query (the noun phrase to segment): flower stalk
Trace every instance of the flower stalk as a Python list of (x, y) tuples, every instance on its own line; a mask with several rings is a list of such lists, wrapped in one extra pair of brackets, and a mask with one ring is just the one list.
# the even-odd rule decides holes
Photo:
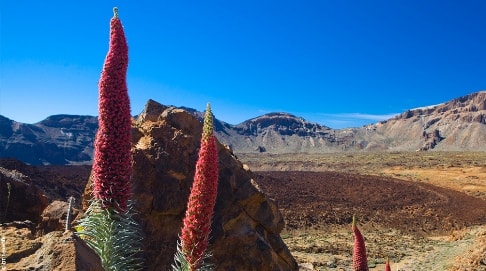
[[(180, 263), (173, 269), (180, 270), (210, 270), (211, 268), (205, 261), (208, 257), (207, 249), (212, 219), (217, 196), (218, 176), (218, 150), (214, 133), (212, 111), (208, 102), (205, 115), (198, 160), (196, 164), (195, 174), (192, 188), (190, 194), (181, 233), (179, 250), (176, 256), (176, 262)], [(181, 255), (185, 259), (180, 259)]]
[(99, 114), (98, 118), (99, 126), (96, 136), (94, 149), (94, 160), (92, 168), (93, 184), (93, 196), (88, 209), (76, 228), (78, 235), (99, 255), (104, 270), (141, 270), (143, 266), (143, 261), (141, 257), (142, 235), (139, 225), (134, 218), (135, 212), (131, 194), (132, 159), (131, 148), (131, 122), (130, 105), (126, 81), (126, 75), (128, 64), (128, 48), (122, 24), (118, 15), (118, 9), (114, 8), (114, 15), (110, 22), (110, 35), (109, 50), (106, 57), (98, 86), (99, 90)]
[(118, 9), (114, 7), (114, 16), (110, 22), (110, 39), (109, 50), (105, 60), (99, 84), (99, 126), (95, 141), (95, 149), (93, 165), (93, 192), (94, 198), (100, 200), (102, 208), (112, 208), (124, 212), (127, 208), (127, 203), (131, 193), (132, 158), (131, 153), (131, 122), (130, 105), (126, 81), (126, 75), (128, 64), (128, 48), (122, 24), (118, 16)]
[(353, 267), (354, 271), (369, 271), (366, 252), (365, 241), (363, 236), (359, 229), (358, 229), (355, 216), (353, 216), (352, 225), (352, 229), (354, 238), (353, 257)]

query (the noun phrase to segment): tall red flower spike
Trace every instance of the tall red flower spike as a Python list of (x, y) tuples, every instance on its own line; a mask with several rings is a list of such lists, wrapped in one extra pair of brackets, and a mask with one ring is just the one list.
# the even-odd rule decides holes
[(126, 81), (126, 75), (128, 64), (128, 49), (122, 24), (118, 16), (118, 9), (114, 7), (114, 16), (110, 22), (110, 38), (109, 49), (104, 64), (99, 83), (99, 126), (95, 141), (93, 172), (93, 196), (101, 201), (102, 208), (109, 207), (124, 212), (127, 208), (127, 202), (131, 193), (132, 160), (131, 153), (131, 123), (130, 104)]
[(385, 267), (385, 271), (391, 271), (391, 269), (388, 257), (387, 256)]
[(353, 261), (353, 265), (354, 271), (369, 271), (367, 260), (365, 242), (364, 238), (357, 226), (355, 217), (353, 215), (352, 227), (354, 238)]
[(200, 266), (205, 255), (208, 243), (211, 223), (217, 196), (218, 176), (218, 164), (219, 162), (216, 141), (213, 131), (213, 122), (211, 109), (209, 103), (206, 109), (198, 161), (197, 161), (193, 185), (190, 194), (183, 224), (181, 236), (181, 248), (190, 266), (191, 270), (197, 270)]

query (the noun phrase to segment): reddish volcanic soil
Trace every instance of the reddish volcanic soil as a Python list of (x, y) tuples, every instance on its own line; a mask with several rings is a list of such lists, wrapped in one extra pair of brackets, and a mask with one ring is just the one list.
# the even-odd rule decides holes
[(308, 228), (318, 228), (322, 225), (329, 224), (350, 224), (354, 213), (362, 223), (369, 222), (377, 223), (383, 226), (397, 229), (404, 232), (429, 235), (434, 234), (440, 235), (469, 226), (486, 224), (486, 201), (468, 195), (464, 193), (427, 184), (377, 176), (349, 174), (334, 172), (312, 172), (298, 171), (288, 172), (276, 171), (272, 172), (255, 172), (255, 179), (264, 191), (276, 200), (284, 216), (287, 229)]
[[(318, 159), (328, 159), (322, 165), (317, 163), (318, 171), (302, 161), (311, 161), (305, 157), (295, 162), (275, 162), (266, 157), (259, 159), (246, 159), (253, 162), (249, 167), (262, 170), (266, 168), (293, 167), (302, 171), (283, 170), (279, 171), (253, 171), (253, 177), (262, 190), (277, 202), (286, 224), (282, 237), (293, 255), (301, 265), (301, 270), (350, 270), (352, 245), (351, 220), (355, 214), (366, 240), (370, 270), (384, 270), (383, 265), (386, 256), (392, 261), (392, 270), (435, 270), (440, 271), (477, 270), (486, 271), (486, 185), (485, 180), (486, 168), (483, 157), (471, 159), (465, 153), (458, 159), (459, 154), (418, 156), (414, 153), (412, 158), (399, 153), (383, 157), (379, 155), (369, 155), (361, 157), (341, 156), (319, 156)], [(2, 160), (0, 166), (25, 173), (53, 199), (65, 200), (70, 196), (77, 198), (76, 205), (80, 203), (79, 199), (90, 173), (90, 166), (57, 166), (29, 167), (14, 161)], [(464, 190), (465, 185), (476, 187), (477, 191)], [(402, 176), (408, 179), (398, 179), (393, 176)], [(345, 165), (345, 172), (340, 169), (340, 165)], [(322, 169), (326, 165), (327, 171)], [(367, 175), (375, 173), (380, 175)]]
[(390, 177), (342, 173), (338, 172), (282, 171), (262, 171), (254, 173), (256, 182), (269, 196), (277, 201), (286, 223), (286, 227), (282, 237), (301, 266), (300, 270), (348, 270), (351, 266), (352, 236), (350, 227), (352, 216), (356, 215), (365, 237), (370, 270), (384, 270), (385, 257), (390, 257), (393, 270), (425, 270), (442, 271), (477, 270), (486, 271), (486, 200), (465, 193), (421, 182), (402, 180)]

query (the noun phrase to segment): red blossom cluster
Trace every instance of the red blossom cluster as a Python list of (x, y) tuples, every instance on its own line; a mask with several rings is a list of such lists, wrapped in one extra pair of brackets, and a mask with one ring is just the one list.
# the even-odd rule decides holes
[(200, 266), (205, 255), (208, 243), (210, 228), (217, 196), (218, 176), (218, 153), (216, 141), (213, 131), (213, 123), (210, 105), (208, 104), (205, 115), (200, 149), (193, 184), (189, 198), (181, 235), (181, 244), (182, 250), (190, 266), (191, 270), (197, 270)]
[(93, 169), (94, 197), (100, 200), (103, 208), (109, 207), (124, 212), (127, 208), (127, 203), (131, 193), (132, 158), (131, 153), (131, 123), (130, 104), (126, 81), (126, 75), (128, 64), (128, 49), (122, 24), (115, 9), (115, 15), (110, 22), (110, 39), (109, 50), (105, 60), (99, 84), (99, 126), (95, 141)]
[(354, 238), (353, 259), (353, 265), (354, 271), (369, 271), (366, 252), (365, 241), (363, 236), (357, 226), (355, 217), (353, 215), (352, 229)]

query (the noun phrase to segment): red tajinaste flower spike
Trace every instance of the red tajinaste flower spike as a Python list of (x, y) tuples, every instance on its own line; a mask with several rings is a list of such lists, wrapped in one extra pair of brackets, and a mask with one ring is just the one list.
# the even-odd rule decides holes
[(197, 270), (200, 266), (205, 255), (208, 243), (210, 228), (217, 196), (218, 176), (218, 151), (215, 137), (213, 131), (213, 122), (211, 109), (209, 103), (206, 109), (198, 161), (197, 160), (195, 174), (193, 184), (189, 198), (181, 235), (181, 245), (182, 251), (190, 265), (191, 270)]
[(102, 208), (110, 207), (122, 211), (127, 210), (127, 203), (131, 193), (132, 158), (131, 153), (131, 123), (130, 104), (126, 81), (126, 75), (128, 64), (128, 49), (122, 24), (118, 16), (118, 9), (114, 7), (114, 16), (110, 22), (110, 38), (109, 49), (104, 64), (99, 84), (99, 126), (95, 141), (93, 169), (93, 193), (95, 198), (100, 200)]
[(391, 269), (388, 257), (387, 256), (385, 267), (385, 271), (391, 271)]
[(354, 271), (369, 271), (367, 260), (365, 242), (364, 238), (357, 226), (355, 216), (353, 216), (352, 227), (354, 238), (353, 261), (353, 265)]

